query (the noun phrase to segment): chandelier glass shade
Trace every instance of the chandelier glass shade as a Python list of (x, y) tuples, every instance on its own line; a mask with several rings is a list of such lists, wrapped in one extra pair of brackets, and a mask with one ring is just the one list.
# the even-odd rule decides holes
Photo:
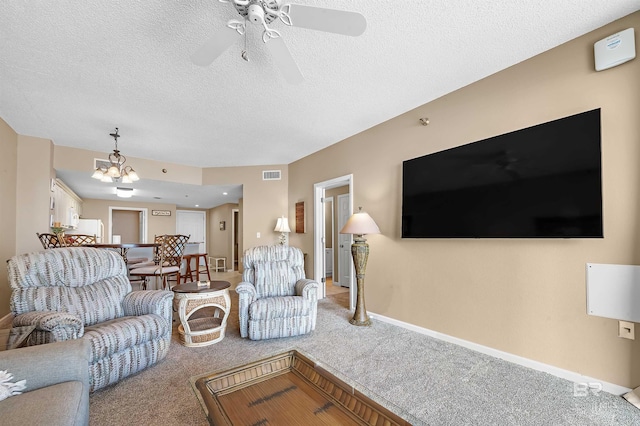
[(124, 155), (120, 154), (117, 143), (120, 136), (118, 133), (118, 128), (115, 128), (115, 133), (110, 133), (110, 136), (114, 138), (115, 142), (115, 148), (113, 152), (109, 154), (109, 165), (97, 167), (91, 177), (102, 181), (103, 182), (117, 182), (121, 180), (122, 183), (132, 183), (139, 180), (139, 177), (135, 171), (131, 166), (125, 166), (126, 158)]

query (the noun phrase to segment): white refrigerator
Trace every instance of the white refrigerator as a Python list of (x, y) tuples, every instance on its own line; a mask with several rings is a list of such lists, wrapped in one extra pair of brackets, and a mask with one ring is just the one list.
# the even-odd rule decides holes
[(74, 229), (65, 231), (66, 234), (78, 234), (95, 235), (98, 243), (104, 242), (104, 225), (100, 219), (79, 219), (77, 227)]

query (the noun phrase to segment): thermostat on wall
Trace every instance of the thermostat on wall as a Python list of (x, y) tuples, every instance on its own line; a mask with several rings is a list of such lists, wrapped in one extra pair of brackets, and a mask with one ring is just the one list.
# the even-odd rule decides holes
[(621, 64), (634, 59), (636, 55), (635, 50), (635, 41), (634, 28), (629, 28), (607, 37), (595, 43), (594, 45), (595, 67), (596, 71), (601, 71)]

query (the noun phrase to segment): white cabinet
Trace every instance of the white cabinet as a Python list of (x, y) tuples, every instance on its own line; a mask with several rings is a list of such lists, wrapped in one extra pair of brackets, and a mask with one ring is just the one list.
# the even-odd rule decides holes
[(61, 181), (58, 178), (52, 194), (54, 201), (54, 207), (51, 213), (53, 216), (53, 222), (60, 222), (61, 226), (65, 228), (73, 228), (77, 225), (77, 221), (82, 211), (82, 200), (69, 188)]

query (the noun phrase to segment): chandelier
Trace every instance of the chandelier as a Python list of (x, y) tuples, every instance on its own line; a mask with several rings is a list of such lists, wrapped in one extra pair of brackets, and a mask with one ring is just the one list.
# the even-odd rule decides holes
[(118, 127), (115, 128), (115, 133), (110, 133), (110, 136), (114, 138), (115, 142), (115, 148), (113, 152), (109, 154), (109, 165), (101, 165), (96, 169), (91, 177), (102, 181), (103, 182), (118, 182), (121, 178), (123, 183), (131, 183), (140, 179), (134, 169), (130, 166), (125, 166), (126, 157), (120, 154), (117, 143), (120, 136), (118, 133)]

